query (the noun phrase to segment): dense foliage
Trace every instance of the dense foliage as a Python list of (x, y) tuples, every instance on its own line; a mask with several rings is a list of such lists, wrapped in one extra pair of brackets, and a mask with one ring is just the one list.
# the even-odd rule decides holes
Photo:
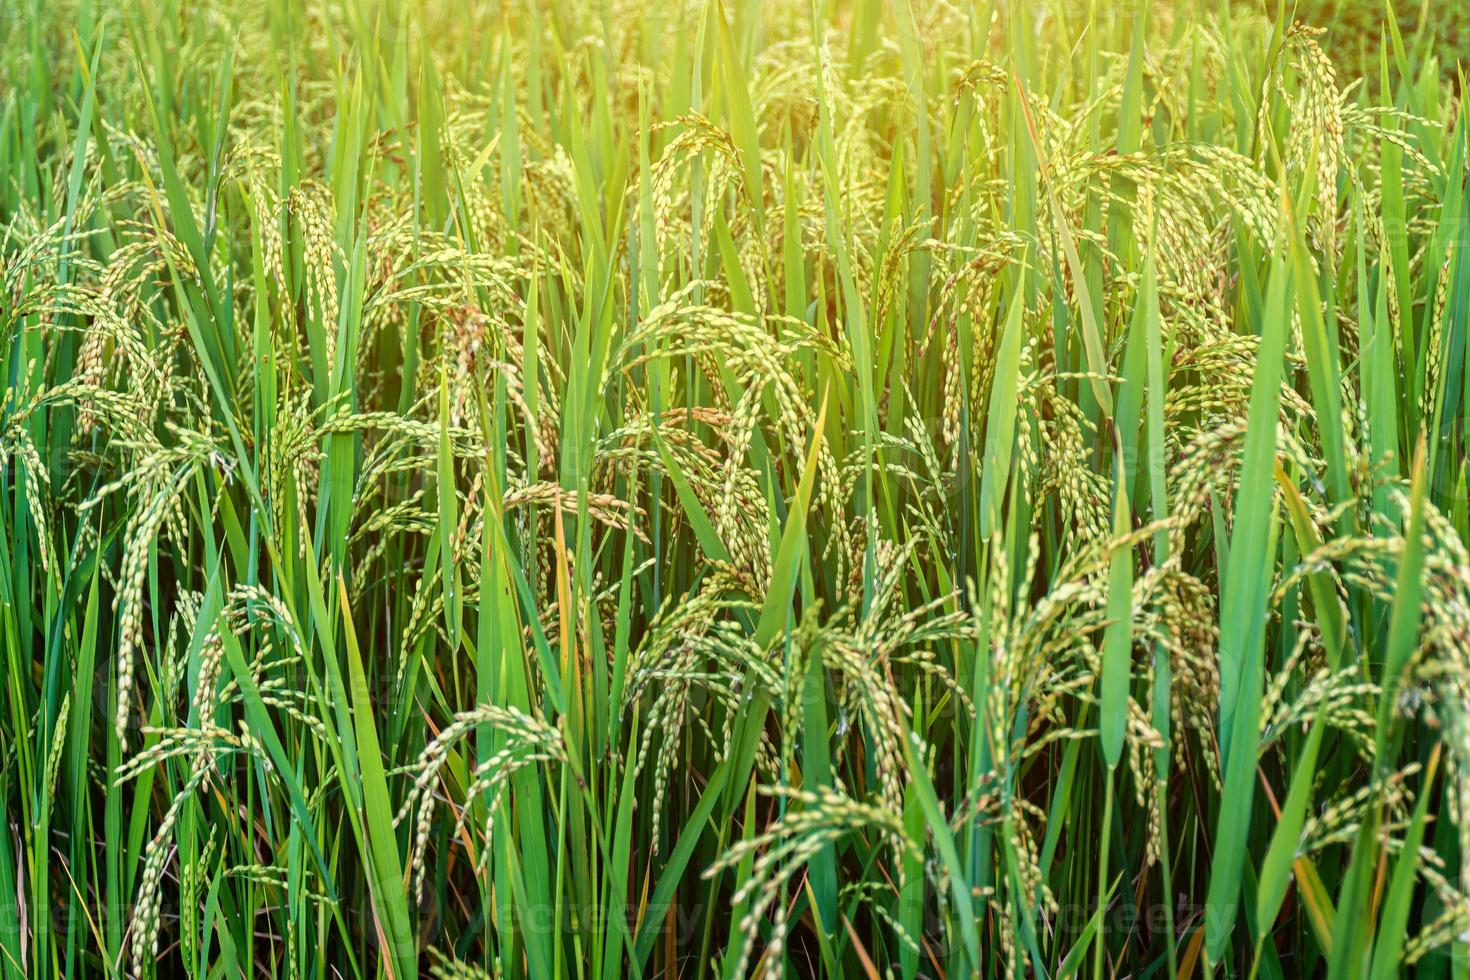
[(873, 0), (546, 3), (431, 0), (8, 0), (0, 8), (0, 763), (0, 975), (675, 977), (1259, 976), (1464, 977), (1470, 898), (1470, 576), (1466, 412), (1470, 399), (1470, 206), (1460, 73), (1412, 10), (1328, 4), (1331, 34), (1246, 4)]

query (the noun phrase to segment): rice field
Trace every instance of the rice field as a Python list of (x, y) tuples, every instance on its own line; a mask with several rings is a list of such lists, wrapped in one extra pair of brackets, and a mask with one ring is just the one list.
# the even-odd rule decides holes
[(6, 0), (0, 7), (0, 865), (0, 978), (902, 978), (1362, 978), (1470, 976), (1470, 436), (1470, 209), (1460, 7), (1442, 3), (1023, 0), (675, 0), (260, 0)]

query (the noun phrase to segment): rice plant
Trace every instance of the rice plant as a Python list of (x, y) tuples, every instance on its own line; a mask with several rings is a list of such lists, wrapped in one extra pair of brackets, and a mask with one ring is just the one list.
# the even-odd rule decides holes
[(1470, 438), (1470, 165), (1457, 6), (1341, 0), (1303, 5), (1144, 0), (546, 2), (542, 0), (6, 0), (0, 7), (0, 767), (0, 976), (517, 978), (1034, 977), (1462, 978), (1470, 974)]

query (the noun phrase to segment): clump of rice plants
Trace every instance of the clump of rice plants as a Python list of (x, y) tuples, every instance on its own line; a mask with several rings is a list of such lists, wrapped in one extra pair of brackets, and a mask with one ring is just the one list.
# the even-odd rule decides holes
[(13, 0), (0, 11), (0, 780), (0, 977), (779, 977), (1462, 977), (1470, 932), (1470, 440), (1470, 141), (1453, 52), (1422, 9), (1406, 37), (1391, 6), (1261, 11), (1251, 4), (715, 0), (668, 4), (418, 0)]

